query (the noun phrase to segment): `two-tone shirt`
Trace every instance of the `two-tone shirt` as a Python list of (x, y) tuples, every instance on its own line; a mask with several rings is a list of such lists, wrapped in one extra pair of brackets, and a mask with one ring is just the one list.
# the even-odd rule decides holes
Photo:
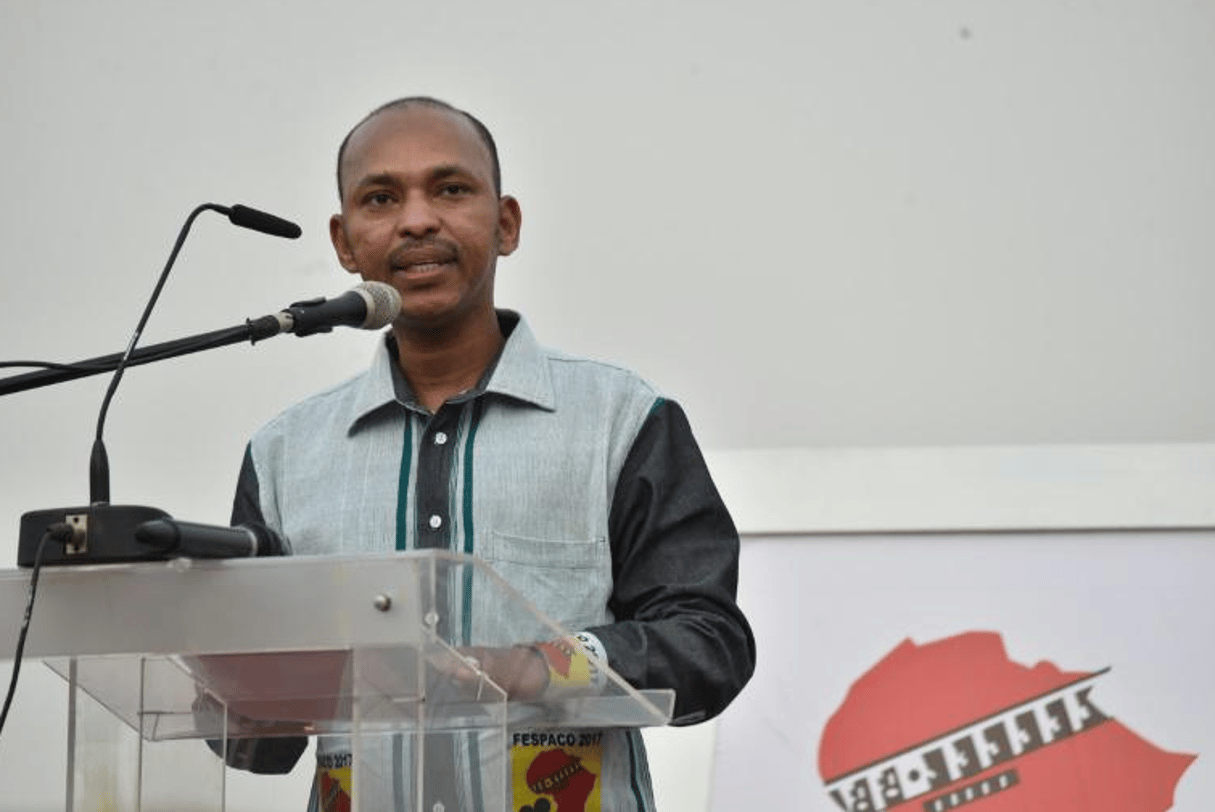
[[(240, 477), (232, 521), (262, 521), (283, 534), (296, 554), (345, 554), (438, 548), (478, 556), (558, 624), (594, 635), (609, 666), (637, 688), (671, 688), (676, 691), (675, 724), (697, 722), (719, 713), (748, 680), (754, 665), (754, 638), (734, 600), (739, 546), (736, 530), (714, 486), (683, 411), (630, 371), (542, 348), (516, 313), (499, 311), (505, 347), (477, 386), (448, 401), (433, 414), (417, 403), (398, 366), (391, 333), (378, 345), (370, 368), (354, 379), (311, 397), (276, 417), (251, 439)], [(605, 737), (601, 796), (603, 810), (648, 810), (652, 803), (643, 748), (635, 731)], [(464, 634), (497, 609), (473, 588), (457, 598)], [(266, 761), (262, 771), (282, 769)]]

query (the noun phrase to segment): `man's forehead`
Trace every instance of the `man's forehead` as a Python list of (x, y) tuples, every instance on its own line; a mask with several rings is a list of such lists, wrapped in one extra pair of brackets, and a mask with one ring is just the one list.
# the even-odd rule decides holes
[(343, 174), (352, 182), (359, 182), (352, 173), (380, 172), (388, 167), (370, 165), (388, 160), (413, 157), (431, 159), (446, 165), (463, 165), (470, 170), (491, 174), (491, 154), (473, 124), (461, 113), (432, 105), (415, 103), (407, 106), (381, 111), (360, 124), (352, 133), (343, 160)]

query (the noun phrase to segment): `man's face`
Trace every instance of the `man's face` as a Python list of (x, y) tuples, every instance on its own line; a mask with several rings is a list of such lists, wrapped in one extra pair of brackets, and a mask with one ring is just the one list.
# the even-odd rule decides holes
[(368, 280), (390, 283), (402, 294), (402, 312), (396, 323), (398, 327), (428, 330), (450, 327), (477, 315), (492, 314), (494, 273), (497, 257), (511, 254), (517, 246), (521, 218), (517, 202), (513, 198), (496, 196), (490, 152), (466, 117), (444, 109), (420, 104), (381, 113), (357, 128), (348, 142), (342, 168), (342, 212), (330, 219), (331, 238), (342, 266)]

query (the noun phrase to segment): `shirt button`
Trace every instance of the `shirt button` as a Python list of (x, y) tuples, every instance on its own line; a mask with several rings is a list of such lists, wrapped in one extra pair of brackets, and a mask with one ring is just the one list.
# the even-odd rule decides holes
[(444, 432), (439, 432), (435, 433), (434, 440), (435, 445), (444, 445), (448, 439), (448, 435)]
[(437, 514), (429, 517), (429, 521), (428, 521), (430, 528), (438, 530), (442, 525), (442, 518)]

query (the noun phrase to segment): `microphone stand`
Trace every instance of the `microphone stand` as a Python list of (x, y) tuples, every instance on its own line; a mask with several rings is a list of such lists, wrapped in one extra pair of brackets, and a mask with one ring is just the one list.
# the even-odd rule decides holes
[[(299, 237), (300, 229), (290, 222), (244, 206), (229, 207), (206, 202), (196, 207), (184, 222), (124, 353), (90, 360), (75, 367), (55, 365), (50, 369), (6, 379), (1, 394), (29, 389), (112, 370), (114, 374), (101, 404), (89, 467), (90, 497), (88, 506), (32, 511), (22, 516), (18, 548), (18, 565), (35, 566), (44, 563), (91, 563), (99, 561), (147, 560), (147, 551), (132, 547), (135, 528), (146, 522), (169, 517), (164, 511), (146, 506), (110, 504), (108, 460), (103, 440), (103, 430), (110, 403), (125, 371), (139, 357), (144, 363), (235, 342), (263, 334), (274, 335), (281, 331), (276, 318), (267, 317), (238, 328), (138, 350), (138, 341), (196, 218), (207, 210), (227, 215), (232, 224), (285, 238)], [(45, 560), (36, 550), (51, 527), (63, 529), (57, 537), (61, 541)]]
[[(126, 362), (126, 366), (137, 366), (238, 343), (248, 340), (251, 344), (276, 335), (282, 331), (282, 325), (272, 316), (263, 316), (240, 325), (177, 339), (136, 349)], [(0, 396), (57, 384), (114, 370), (122, 363), (125, 353), (115, 353), (39, 371), (0, 378)]]
[[(49, 369), (1, 380), (0, 396), (113, 370), (114, 374), (101, 406), (90, 465), (90, 504), (86, 507), (55, 508), (22, 515), (18, 549), (18, 565), (34, 567), (9, 687), (0, 715), (1, 732), (15, 692), (25, 639), (28, 631), (40, 569), (44, 563), (85, 563), (146, 560), (168, 556), (168, 548), (156, 555), (131, 543), (145, 524), (172, 519), (165, 512), (153, 507), (113, 505), (109, 503), (109, 471), (103, 439), (103, 429), (108, 408), (126, 367), (234, 343), (278, 334), (283, 328), (274, 316), (247, 322), (242, 326), (138, 350), (138, 341), (195, 219), (205, 210), (225, 214), (234, 225), (289, 239), (300, 237), (300, 227), (281, 218), (239, 204), (229, 207), (207, 202), (194, 208), (184, 223), (125, 352), (86, 361), (78, 365), (11, 364), (7, 366), (45, 366)], [(227, 545), (209, 545), (194, 552), (200, 555), (226, 555)], [(252, 550), (259, 548), (255, 537)], [(50, 548), (50, 561), (44, 557)]]
[[(136, 530), (143, 523), (172, 517), (157, 508), (134, 505), (111, 505), (107, 501), (84, 506), (33, 511), (22, 516), (18, 548), (18, 566), (33, 566), (39, 541), (47, 526), (63, 523), (72, 528), (74, 537), (63, 546), (53, 545), (44, 552), (43, 563), (49, 565), (72, 563), (95, 563), (149, 560), (168, 557), (136, 541)], [(137, 349), (126, 359), (126, 366), (146, 364), (246, 341), (254, 342), (282, 333), (282, 325), (274, 315), (247, 320), (245, 324), (186, 337)], [(42, 387), (118, 369), (126, 353), (116, 353), (73, 364), (0, 379), (0, 395)]]

